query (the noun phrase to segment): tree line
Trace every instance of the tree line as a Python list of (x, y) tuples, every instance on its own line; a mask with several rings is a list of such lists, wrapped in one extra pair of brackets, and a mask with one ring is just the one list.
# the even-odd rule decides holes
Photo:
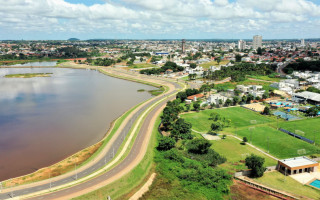
[(145, 74), (149, 75), (154, 74), (158, 74), (163, 73), (169, 69), (170, 69), (174, 72), (176, 72), (183, 71), (184, 69), (183, 67), (179, 66), (175, 63), (170, 61), (169, 61), (165, 63), (165, 65), (160, 68), (147, 69), (143, 70), (140, 71), (140, 74)]

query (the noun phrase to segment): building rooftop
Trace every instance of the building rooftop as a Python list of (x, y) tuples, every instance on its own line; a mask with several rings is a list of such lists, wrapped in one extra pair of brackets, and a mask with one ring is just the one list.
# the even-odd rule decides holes
[(299, 157), (286, 159), (280, 160), (278, 161), (286, 165), (291, 168), (303, 166), (317, 164), (319, 163), (315, 161), (304, 156), (303, 157)]
[(300, 93), (296, 93), (293, 95), (300, 97), (304, 97), (302, 98), (308, 99), (319, 102), (320, 100), (320, 94), (312, 92), (306, 91), (304, 91)]

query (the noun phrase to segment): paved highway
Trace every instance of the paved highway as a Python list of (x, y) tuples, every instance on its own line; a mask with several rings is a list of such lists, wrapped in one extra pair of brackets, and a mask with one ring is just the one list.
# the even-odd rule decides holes
[[(9, 191), (0, 194), (0, 199), (11, 199), (11, 198), (29, 194), (49, 189), (50, 187), (54, 187), (62, 185), (69, 183), (86, 176), (91, 173), (102, 167), (112, 159), (114, 154), (116, 154), (124, 139), (124, 138), (128, 133), (132, 126), (134, 122), (138, 117), (140, 115), (153, 104), (163, 97), (161, 94), (160, 96), (153, 99), (153, 100), (142, 107), (136, 112), (134, 114), (118, 136), (108, 152), (104, 156), (103, 158), (97, 161), (94, 165), (87, 169), (78, 172), (77, 175), (71, 175), (65, 178), (55, 181), (53, 179), (51, 185), (48, 183), (33, 187), (24, 189), (16, 190)], [(138, 156), (140, 152), (142, 147), (142, 143), (147, 133), (147, 129), (150, 122), (156, 111), (162, 107), (170, 98), (162, 102), (154, 109), (149, 113), (144, 121), (132, 148), (128, 156), (119, 164), (111, 170), (90, 180), (75, 186), (62, 190), (45, 195), (32, 198), (33, 199), (60, 199), (69, 194), (75, 193), (93, 185), (96, 185), (108, 179), (113, 177), (126, 167)], [(176, 89), (180, 88), (179, 84), (173, 83)], [(168, 95), (172, 94), (176, 91), (171, 91)]]

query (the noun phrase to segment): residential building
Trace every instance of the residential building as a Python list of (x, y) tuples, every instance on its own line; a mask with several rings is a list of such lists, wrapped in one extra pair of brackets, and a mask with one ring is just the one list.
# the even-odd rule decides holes
[(243, 40), (239, 40), (238, 43), (238, 48), (240, 51), (244, 50), (246, 46), (246, 42)]
[(262, 48), (262, 36), (258, 35), (254, 35), (256, 36), (253, 36), (253, 49), (258, 49), (259, 47)]

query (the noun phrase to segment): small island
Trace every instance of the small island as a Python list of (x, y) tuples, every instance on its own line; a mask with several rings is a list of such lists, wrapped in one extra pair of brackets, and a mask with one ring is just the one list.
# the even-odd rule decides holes
[(27, 73), (23, 74), (11, 74), (5, 75), (5, 78), (26, 78), (41, 77), (50, 77), (52, 76), (50, 75), (54, 73)]

